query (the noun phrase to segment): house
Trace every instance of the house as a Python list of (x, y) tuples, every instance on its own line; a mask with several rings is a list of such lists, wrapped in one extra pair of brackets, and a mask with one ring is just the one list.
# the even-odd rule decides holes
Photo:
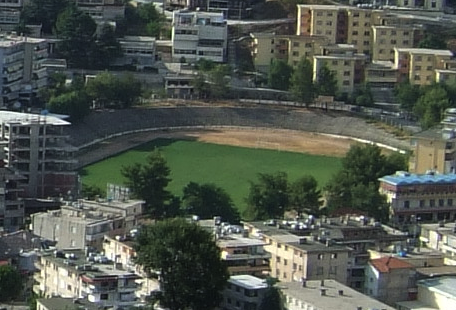
[(265, 280), (249, 275), (234, 275), (229, 278), (226, 288), (223, 292), (223, 300), (220, 306), (222, 309), (231, 310), (244, 309), (249, 310), (258, 309), (259, 306), (268, 287), (268, 286)]
[(395, 257), (384, 257), (370, 260), (366, 269), (365, 292), (368, 295), (389, 305), (394, 306), (396, 302), (412, 300), (416, 299), (416, 295), (417, 291), (416, 286), (416, 273), (415, 268), (413, 265)]

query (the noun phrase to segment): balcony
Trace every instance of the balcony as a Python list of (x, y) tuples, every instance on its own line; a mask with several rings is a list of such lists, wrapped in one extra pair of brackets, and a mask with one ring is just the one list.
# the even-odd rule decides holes
[(269, 259), (271, 258), (271, 254), (267, 252), (261, 253), (249, 253), (231, 254), (223, 251), (221, 256), (222, 260), (243, 260), (262, 259)]

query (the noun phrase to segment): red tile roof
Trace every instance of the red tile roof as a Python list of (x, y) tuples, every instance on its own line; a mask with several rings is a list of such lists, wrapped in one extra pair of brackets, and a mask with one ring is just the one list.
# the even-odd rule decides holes
[(414, 268), (414, 266), (400, 259), (393, 257), (383, 257), (378, 259), (374, 259), (370, 261), (370, 264), (380, 272), (383, 273), (389, 273), (391, 269), (407, 269)]

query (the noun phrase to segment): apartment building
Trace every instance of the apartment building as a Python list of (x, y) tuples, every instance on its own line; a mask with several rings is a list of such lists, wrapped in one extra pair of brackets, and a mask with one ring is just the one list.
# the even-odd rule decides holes
[(15, 174), (13, 170), (4, 167), (0, 167), (0, 230), (7, 232), (17, 231), (25, 223), (24, 218), (24, 204), (19, 194), (24, 190), (18, 187), (18, 182), (25, 178), (21, 175)]
[(416, 219), (424, 222), (443, 220), (456, 220), (456, 207), (454, 202), (456, 201), (456, 174), (440, 174), (432, 172), (425, 174), (413, 174), (406, 172), (397, 172), (396, 174), (383, 177), (379, 179), (380, 184), (379, 191), (387, 197), (387, 201), (390, 206), (390, 219), (394, 224), (399, 225), (411, 223)]
[(135, 218), (135, 215), (126, 215), (122, 213), (122, 210), (93, 207), (86, 205), (77, 204), (73, 206), (62, 206), (60, 210), (55, 210), (32, 214), (32, 229), (35, 234), (44, 238), (57, 242), (57, 248), (66, 248), (81, 249), (89, 246), (101, 250), (105, 234), (112, 237), (119, 235), (124, 235), (129, 231), (131, 220), (128, 218)]
[(5, 145), (3, 150), (5, 154), (4, 166), (12, 169), (25, 177), (18, 186), (24, 189), (23, 196), (33, 198), (55, 197), (61, 194), (76, 193), (77, 183), (76, 161), (74, 155), (76, 149), (67, 142), (68, 136), (63, 133), (63, 127), (71, 124), (66, 121), (52, 115), (42, 115), (5, 111), (0, 112), (0, 142)]
[[(448, 222), (440, 221), (439, 223), (431, 224), (420, 224), (420, 240), (424, 246), (428, 248), (439, 252), (445, 254), (447, 262), (449, 260), (453, 262), (456, 260), (456, 224), (453, 222)], [(449, 264), (454, 266), (454, 263)]]
[(374, 309), (391, 310), (395, 309), (380, 301), (374, 299), (350, 288), (335, 280), (331, 279), (326, 279), (319, 281), (307, 281), (288, 283), (281, 283), (282, 293), (284, 296), (286, 308), (290, 310), (315, 309), (324, 310), (332, 310), (336, 309), (343, 310), (353, 310)]
[(106, 21), (114, 21), (119, 18), (125, 18), (125, 6), (124, 1), (118, 0), (75, 0), (76, 3), (79, 9), (92, 17), (95, 21), (99, 22)]
[(452, 113), (452, 109), (448, 109), (442, 122), (444, 129), (437, 128), (424, 131), (413, 135), (410, 140), (411, 148), (413, 152), (409, 160), (409, 171), (413, 173), (422, 174), (431, 170), (445, 174), (455, 172), (456, 164), (456, 135), (454, 129), (450, 127), (455, 125), (456, 118)]
[(226, 288), (223, 292), (223, 300), (220, 306), (221, 309), (228, 310), (235, 310), (239, 309), (250, 310), (258, 309), (260, 305), (268, 286), (265, 280), (249, 275), (233, 275), (228, 280)]
[(313, 77), (314, 81), (318, 80), (318, 74), (323, 66), (327, 66), (335, 75), (337, 82), (338, 89), (340, 92), (349, 94), (352, 93), (356, 86), (360, 85), (364, 80), (364, 68), (366, 60), (366, 56), (363, 54), (353, 54), (347, 53), (345, 54), (336, 54), (320, 56), (314, 56), (313, 67)]
[(215, 13), (196, 11), (195, 12), (184, 10), (173, 12), (172, 43), (172, 56), (173, 60), (178, 61), (194, 62), (204, 58), (216, 62), (225, 62), (227, 51), (227, 24), (222, 13)]
[(135, 295), (135, 291), (139, 288), (136, 282), (140, 277), (132, 272), (119, 268), (100, 254), (74, 250), (70, 251), (41, 252), (35, 267), (40, 271), (35, 274), (35, 279), (37, 283), (34, 287), (34, 293), (48, 297), (53, 296), (59, 296), (65, 298), (84, 298), (89, 302), (105, 308), (116, 309), (122, 309), (132, 307), (139, 303)]
[(329, 278), (334, 279), (342, 283), (346, 283), (347, 279), (347, 268), (349, 260), (349, 256), (352, 250), (345, 246), (336, 245), (329, 239), (325, 244), (315, 241), (313, 237), (296, 235), (290, 232), (283, 226), (257, 222), (245, 223), (245, 227), (248, 229), (250, 234), (257, 235), (263, 239), (266, 243), (265, 250), (271, 254), (270, 265), (271, 270), (270, 275), (283, 282), (301, 281), (302, 277), (308, 280), (319, 280)]
[(372, 39), (371, 26), (373, 21), (372, 14), (372, 10), (361, 9), (357, 8), (348, 8), (347, 11), (347, 39), (346, 43), (354, 45), (356, 48), (357, 53), (361, 53), (367, 55), (371, 54)]
[(365, 66), (365, 83), (371, 87), (390, 88), (394, 88), (397, 83), (397, 70), (395, 67), (393, 62), (389, 61), (375, 61), (375, 60)]
[(423, 29), (416, 26), (400, 25), (373, 25), (372, 27), (372, 60), (379, 61), (389, 61), (394, 62), (395, 56), (394, 48), (413, 48), (422, 36)]
[(142, 36), (125, 36), (119, 39), (119, 43), (123, 53), (122, 57), (117, 58), (112, 65), (117, 66), (130, 66), (134, 67), (138, 71), (142, 71), (146, 69), (150, 69), (154, 66), (156, 58), (156, 39), (152, 37)]
[(414, 300), (416, 299), (417, 292), (416, 283), (416, 274), (415, 267), (411, 264), (404, 261), (398, 258), (392, 257), (384, 257), (370, 260), (366, 269), (365, 294), (392, 306), (395, 306), (396, 302)]
[(19, 24), (21, 11), (24, 4), (24, 0), (0, 0), (0, 23), (2, 31), (8, 31), (13, 30)]
[(396, 67), (398, 71), (398, 82), (406, 81), (410, 81), (411, 84), (423, 86), (424, 85), (429, 85), (435, 82), (436, 75), (435, 70), (438, 69), (445, 69), (445, 64), (452, 59), (453, 55), (451, 51), (447, 50), (440, 50), (416, 48), (394, 48), (395, 56), (394, 58)]

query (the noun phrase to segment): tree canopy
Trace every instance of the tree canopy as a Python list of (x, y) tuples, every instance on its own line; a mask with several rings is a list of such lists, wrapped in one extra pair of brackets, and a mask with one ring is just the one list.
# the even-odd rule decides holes
[(424, 37), (418, 44), (418, 48), (437, 49), (447, 49), (447, 44), (444, 38), (440, 35), (435, 34), (431, 33), (427, 33)]
[(258, 307), (258, 310), (283, 310), (285, 309), (283, 296), (279, 288), (275, 286), (269, 286), (264, 294), (264, 295)]
[(22, 278), (20, 274), (16, 269), (9, 265), (2, 265), (0, 268), (0, 302), (5, 302), (13, 300), (18, 297), (22, 290)]
[(287, 91), (290, 86), (290, 78), (292, 74), (293, 70), (291, 66), (287, 64), (287, 62), (283, 60), (279, 59), (273, 59), (269, 70), (268, 79), (268, 83), (269, 87), (276, 89)]
[(307, 212), (316, 215), (320, 214), (320, 207), (322, 204), (322, 196), (320, 191), (318, 188), (318, 184), (316, 180), (313, 176), (307, 175), (300, 178), (294, 182), (289, 186), (289, 202), (290, 206), (289, 208), (297, 212), (299, 217), (305, 212)]
[(251, 182), (249, 194), (246, 199), (247, 205), (244, 216), (245, 218), (250, 219), (260, 220), (276, 218), (282, 218), (289, 203), (287, 174), (283, 172), (278, 172), (274, 174), (264, 174), (262, 173), (258, 174), (258, 183)]
[(158, 222), (154, 225), (146, 226), (140, 229), (136, 242), (137, 257), (136, 262), (150, 272), (158, 274), (161, 289), (161, 293), (158, 298), (162, 306), (171, 310), (186, 310), (190, 309), (211, 310), (218, 306), (222, 298), (221, 293), (229, 277), (227, 267), (222, 263), (220, 250), (215, 243), (213, 235), (197, 225), (182, 219), (172, 219)]
[(395, 152), (388, 156), (382, 155), (380, 147), (373, 145), (353, 145), (342, 160), (342, 169), (337, 173), (333, 177), (328, 183), (326, 187), (326, 195), (328, 207), (332, 211), (342, 208), (351, 208), (359, 210), (379, 220), (386, 220), (388, 215), (385, 197), (380, 194), (378, 190), (379, 183), (378, 179), (383, 176), (392, 174), (399, 170), (406, 170), (407, 161), (406, 156)]
[(240, 218), (239, 214), (235, 207), (231, 198), (226, 192), (225, 190), (213, 184), (200, 184), (193, 182), (191, 182), (185, 186), (183, 190), (183, 207), (186, 213), (197, 215), (202, 219), (209, 219), (215, 216), (221, 216), (223, 221), (226, 221), (234, 224), (239, 222)]
[(29, 24), (42, 25), (42, 31), (47, 34), (52, 34), (55, 29), (57, 20), (60, 13), (61, 13), (67, 8), (69, 4), (69, 0), (28, 0), (25, 4), (23, 9), (21, 13), (21, 19), (23, 24)]
[(293, 95), (297, 101), (301, 102), (307, 105), (313, 102), (316, 93), (315, 88), (313, 81), (313, 70), (311, 62), (307, 58), (302, 58), (298, 63), (291, 76), (290, 83), (290, 90)]
[(325, 65), (320, 68), (316, 85), (316, 90), (319, 95), (328, 96), (336, 96), (337, 91), (338, 89), (336, 75), (334, 72), (329, 69), (327, 65)]
[(146, 205), (147, 210), (146, 212), (154, 217), (164, 217), (168, 216), (167, 211), (167, 207), (172, 200), (173, 197), (167, 189), (167, 187), (170, 181), (170, 169), (161, 153), (157, 149), (148, 156), (146, 161), (144, 164), (136, 163), (132, 165), (121, 167), (121, 173), (126, 179), (125, 185), (131, 189), (135, 197), (144, 200)]
[(450, 107), (450, 102), (448, 96), (448, 94), (443, 86), (436, 85), (436, 87), (432, 87), (421, 96), (417, 101), (414, 107), (414, 112), (420, 119), (421, 126), (425, 129), (429, 128), (439, 123), (442, 118), (443, 113), (446, 109)]
[(77, 122), (82, 120), (86, 116), (90, 113), (90, 99), (84, 91), (70, 91), (57, 96), (53, 97), (49, 100), (48, 106), (49, 110), (53, 113), (65, 114), (69, 115), (72, 122)]

